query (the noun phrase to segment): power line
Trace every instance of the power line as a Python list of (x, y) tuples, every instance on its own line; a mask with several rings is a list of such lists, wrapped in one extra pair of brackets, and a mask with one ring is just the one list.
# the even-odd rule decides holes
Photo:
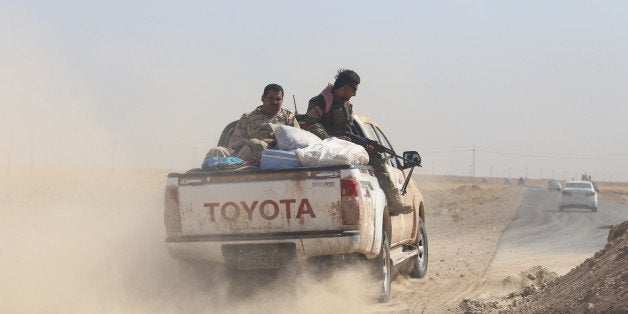
[[(628, 157), (601, 157), (579, 156), (573, 156), (555, 155), (543, 153), (533, 153), (515, 152), (503, 150), (495, 149), (489, 149), (475, 148), (476, 152), (481, 152), (493, 154), (515, 156), (523, 157), (540, 158), (556, 159), (569, 160), (587, 160), (610, 161), (628, 161)], [(424, 151), (423, 154), (443, 154), (463, 152), (473, 152), (474, 148), (461, 148), (459, 149), (440, 150), (428, 151)]]
[(460, 149), (442, 150), (427, 151), (423, 151), (422, 153), (435, 154), (447, 153), (460, 152), (467, 152), (472, 151), (472, 148), (466, 148), (462, 149), (462, 148)]
[(502, 155), (506, 155), (526, 157), (540, 158), (557, 159), (583, 160), (589, 160), (612, 161), (628, 161), (628, 158), (604, 158), (594, 157), (572, 156), (564, 156), (544, 154), (538, 154), (516, 153), (508, 152), (492, 150), (488, 150), (478, 149), (478, 151)]

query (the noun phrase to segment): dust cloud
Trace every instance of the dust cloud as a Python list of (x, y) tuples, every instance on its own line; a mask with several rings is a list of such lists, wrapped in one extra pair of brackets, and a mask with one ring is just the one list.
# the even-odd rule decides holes
[[(0, 175), (0, 279), (0, 313), (191, 313), (212, 312), (237, 313), (270, 312), (280, 313), (336, 311), (340, 309), (359, 312), (365, 302), (371, 302), (373, 293), (366, 271), (359, 267), (332, 273), (323, 277), (305, 268), (262, 281), (233, 280), (223, 269), (202, 272), (178, 263), (167, 255), (164, 243), (163, 210), (163, 192), (167, 171), (128, 169), (117, 167), (114, 162), (124, 163), (125, 156), (120, 150), (116, 156), (114, 136), (98, 120), (98, 101), (64, 63), (57, 52), (49, 49), (51, 39), (27, 27), (16, 29), (0, 27), (0, 65), (3, 70), (0, 74), (0, 143)], [(0, 20), (19, 24), (20, 16), (7, 15), (0, 9)]]
[(59, 56), (59, 52), (51, 48), (49, 37), (29, 27), (22, 25), (27, 18), (17, 13), (11, 15), (4, 13), (0, 6), (0, 21), (14, 22), (23, 27), (0, 27), (0, 69), (0, 144), (0, 162), (3, 167), (2, 172), (8, 173), (12, 167), (63, 166), (100, 166), (111, 165), (114, 141), (110, 131), (99, 122), (97, 111), (99, 103), (90, 93), (90, 89), (77, 75), (73, 75), (74, 70)]
[(0, 184), (0, 236), (0, 275), (4, 283), (0, 288), (0, 312), (21, 313), (177, 313), (201, 313), (205, 312), (230, 313), (272, 312), (276, 313), (340, 311), (363, 312), (369, 303), (374, 302), (376, 292), (364, 266), (359, 265), (349, 266), (337, 271), (320, 273), (305, 265), (289, 269), (275, 277), (235, 276), (221, 268), (207, 269), (179, 263), (168, 256), (164, 243), (163, 210), (163, 186), (166, 173), (160, 171), (62, 168), (30, 170), (14, 168), (9, 177)]

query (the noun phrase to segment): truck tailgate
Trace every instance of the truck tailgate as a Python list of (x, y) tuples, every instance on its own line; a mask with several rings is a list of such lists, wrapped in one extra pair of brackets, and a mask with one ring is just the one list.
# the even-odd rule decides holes
[(214, 235), (269, 233), (288, 233), (329, 230), (342, 230), (340, 170), (324, 170), (322, 171), (307, 171), (275, 172), (251, 174), (208, 175), (195, 178), (183, 177), (179, 179), (179, 201), (181, 221), (181, 236)]

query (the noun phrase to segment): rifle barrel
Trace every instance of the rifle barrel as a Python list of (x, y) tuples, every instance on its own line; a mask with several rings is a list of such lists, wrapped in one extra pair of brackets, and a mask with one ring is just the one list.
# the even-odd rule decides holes
[(374, 147), (375, 151), (383, 153), (386, 153), (390, 155), (401, 159), (412, 164), (414, 166), (420, 166), (415, 163), (415, 161), (405, 158), (396, 154), (393, 150), (382, 145), (377, 141), (362, 137), (352, 133), (344, 131), (337, 133), (341, 136), (345, 136), (351, 139), (352, 142), (359, 145), (364, 146), (370, 145)]

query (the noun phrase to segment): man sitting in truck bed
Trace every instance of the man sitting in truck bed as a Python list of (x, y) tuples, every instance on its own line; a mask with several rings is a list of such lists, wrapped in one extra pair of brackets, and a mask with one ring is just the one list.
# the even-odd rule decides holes
[[(360, 82), (360, 78), (356, 72), (346, 69), (340, 69), (337, 74), (333, 85), (329, 84), (320, 94), (314, 97), (309, 101), (307, 113), (301, 117), (303, 128), (317, 135), (322, 139), (330, 137), (330, 132), (333, 136), (337, 132), (347, 132), (354, 133), (353, 126), (352, 105), (349, 100), (356, 95), (358, 86)], [(412, 212), (413, 208), (411, 206), (404, 204), (400, 190), (395, 187), (385, 166), (385, 161), (380, 153), (374, 152), (372, 147), (364, 147), (369, 151), (370, 163), (373, 167), (377, 178), (380, 185), (384, 191), (388, 200), (389, 208), (391, 214), (406, 213)], [(340, 136), (341, 139), (350, 140), (349, 138)]]
[(299, 128), (299, 125), (293, 113), (280, 107), (282, 106), (284, 92), (281, 86), (273, 83), (266, 86), (261, 97), (262, 104), (251, 112), (242, 115), (229, 139), (226, 147), (220, 146), (210, 149), (206, 155), (205, 160), (212, 157), (225, 157), (234, 156), (246, 161), (261, 154), (264, 149), (275, 146), (276, 142), (270, 124), (278, 124), (287, 125)]

